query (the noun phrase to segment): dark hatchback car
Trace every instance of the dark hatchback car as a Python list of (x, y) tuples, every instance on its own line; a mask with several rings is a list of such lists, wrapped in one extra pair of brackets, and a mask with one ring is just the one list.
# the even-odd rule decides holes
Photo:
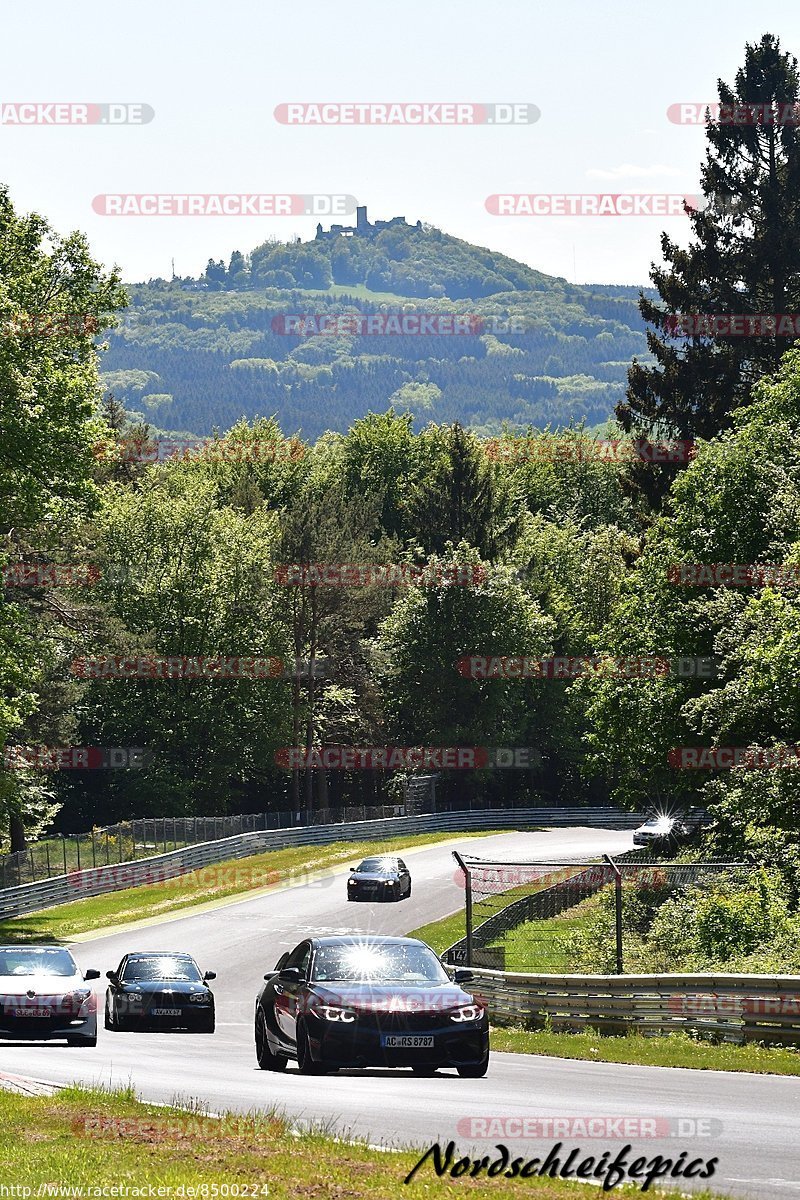
[(403, 860), (392, 856), (366, 858), (356, 867), (351, 868), (351, 873), (347, 881), (347, 894), (348, 900), (398, 901), (403, 898), (411, 896), (412, 887), (410, 873)]
[(302, 1074), (319, 1074), (345, 1067), (407, 1067), (420, 1074), (432, 1074), (439, 1068), (455, 1068), (462, 1077), (481, 1078), (489, 1067), (489, 1023), (484, 1007), (459, 985), (471, 979), (470, 971), (456, 971), (452, 980), (431, 948), (417, 939), (367, 936), (312, 937), (300, 943), (289, 955), (283, 955), (275, 971), (268, 973), (255, 1005), (255, 1039), (258, 1064), (264, 1070), (283, 1071), (289, 1059), (296, 1059)]
[(125, 955), (116, 971), (107, 972), (109, 983), (106, 994), (105, 1015), (105, 1028), (117, 1031), (137, 1027), (162, 1028), (183, 1028), (202, 1033), (213, 1033), (215, 1028), (215, 1001), (207, 982), (216, 977), (214, 972), (201, 973), (194, 959), (189, 954), (170, 952), (138, 952)]

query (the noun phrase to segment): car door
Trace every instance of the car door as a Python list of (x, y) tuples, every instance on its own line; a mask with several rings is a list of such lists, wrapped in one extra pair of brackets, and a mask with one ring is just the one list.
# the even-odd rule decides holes
[(293, 967), (301, 972), (302, 979), (297, 982), (282, 982), (278, 976), (274, 981), (275, 1000), (274, 1004), (275, 1020), (282, 1037), (292, 1044), (296, 1043), (296, 1026), (298, 1011), (305, 991), (311, 954), (311, 942), (305, 941), (297, 946), (289, 955), (282, 967), (287, 968)]
[(401, 894), (408, 894), (410, 890), (411, 886), (410, 872), (403, 860), (398, 860), (398, 867), (400, 871), (400, 890)]

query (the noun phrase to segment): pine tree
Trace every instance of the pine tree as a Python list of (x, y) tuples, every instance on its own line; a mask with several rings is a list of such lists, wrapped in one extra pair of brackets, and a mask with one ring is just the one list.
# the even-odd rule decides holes
[(690, 315), (788, 314), (800, 312), (800, 144), (797, 59), (781, 51), (778, 38), (765, 34), (757, 45), (746, 45), (745, 66), (737, 72), (733, 88), (718, 80), (719, 113), (709, 113), (707, 153), (700, 179), (707, 204), (689, 214), (694, 238), (686, 251), (662, 234), (663, 268), (652, 265), (651, 278), (663, 303), (658, 305), (640, 295), (639, 310), (655, 330), (648, 331), (648, 346), (656, 362), (648, 366), (635, 359), (629, 371), (626, 399), (617, 406), (617, 417), (627, 432), (684, 438), (709, 437), (730, 425), (733, 410), (749, 401), (751, 387), (761, 375), (775, 371), (782, 354), (797, 336), (685, 335), (677, 322)]

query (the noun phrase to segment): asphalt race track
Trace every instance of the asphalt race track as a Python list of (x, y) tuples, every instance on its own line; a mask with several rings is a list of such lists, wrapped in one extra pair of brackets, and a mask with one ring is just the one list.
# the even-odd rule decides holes
[(560, 1139), (566, 1155), (574, 1145), (595, 1156), (623, 1148), (625, 1137), (582, 1138), (547, 1135), (536, 1140), (497, 1136), (481, 1138), (464, 1131), (467, 1118), (651, 1118), (661, 1121), (656, 1136), (633, 1138), (631, 1157), (676, 1157), (684, 1149), (690, 1158), (719, 1156), (716, 1176), (702, 1186), (753, 1197), (800, 1195), (797, 1145), (800, 1140), (800, 1078), (654, 1068), (495, 1053), (485, 1080), (460, 1079), (453, 1071), (428, 1079), (403, 1071), (347, 1071), (321, 1078), (301, 1078), (292, 1064), (284, 1075), (258, 1071), (253, 1050), (253, 1006), (265, 970), (272, 968), (280, 954), (308, 934), (364, 932), (400, 934), (455, 911), (463, 901), (451, 849), (499, 858), (577, 859), (631, 847), (631, 832), (575, 828), (537, 833), (511, 833), (404, 852), (413, 878), (413, 897), (396, 904), (347, 903), (344, 869), (317, 881), (76, 944), (73, 948), (81, 967), (115, 968), (124, 951), (150, 949), (181, 950), (193, 953), (202, 970), (216, 970), (217, 1031), (214, 1036), (106, 1031), (101, 1027), (105, 979), (98, 981), (99, 1040), (97, 1049), (75, 1049), (57, 1044), (0, 1043), (0, 1070), (52, 1083), (79, 1082), (119, 1086), (132, 1084), (144, 1099), (161, 1102), (200, 1099), (214, 1112), (277, 1106), (299, 1122), (321, 1121), (344, 1136), (366, 1137), (372, 1144), (429, 1146), (432, 1141), (454, 1139), (461, 1154), (496, 1156), (495, 1143), (505, 1140), (513, 1157), (543, 1155)]

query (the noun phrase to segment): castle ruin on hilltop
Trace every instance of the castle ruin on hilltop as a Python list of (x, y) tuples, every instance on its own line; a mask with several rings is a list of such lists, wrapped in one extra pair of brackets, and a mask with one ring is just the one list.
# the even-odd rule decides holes
[(379, 220), (373, 223), (369, 222), (367, 216), (367, 205), (356, 207), (356, 226), (347, 226), (333, 223), (329, 231), (324, 231), (321, 223), (317, 224), (316, 240), (334, 239), (338, 237), (351, 237), (355, 236), (366, 237), (374, 236), (386, 229), (400, 226), (422, 230), (422, 223), (419, 219), (413, 227), (406, 221), (404, 216), (398, 216), (386, 221)]

